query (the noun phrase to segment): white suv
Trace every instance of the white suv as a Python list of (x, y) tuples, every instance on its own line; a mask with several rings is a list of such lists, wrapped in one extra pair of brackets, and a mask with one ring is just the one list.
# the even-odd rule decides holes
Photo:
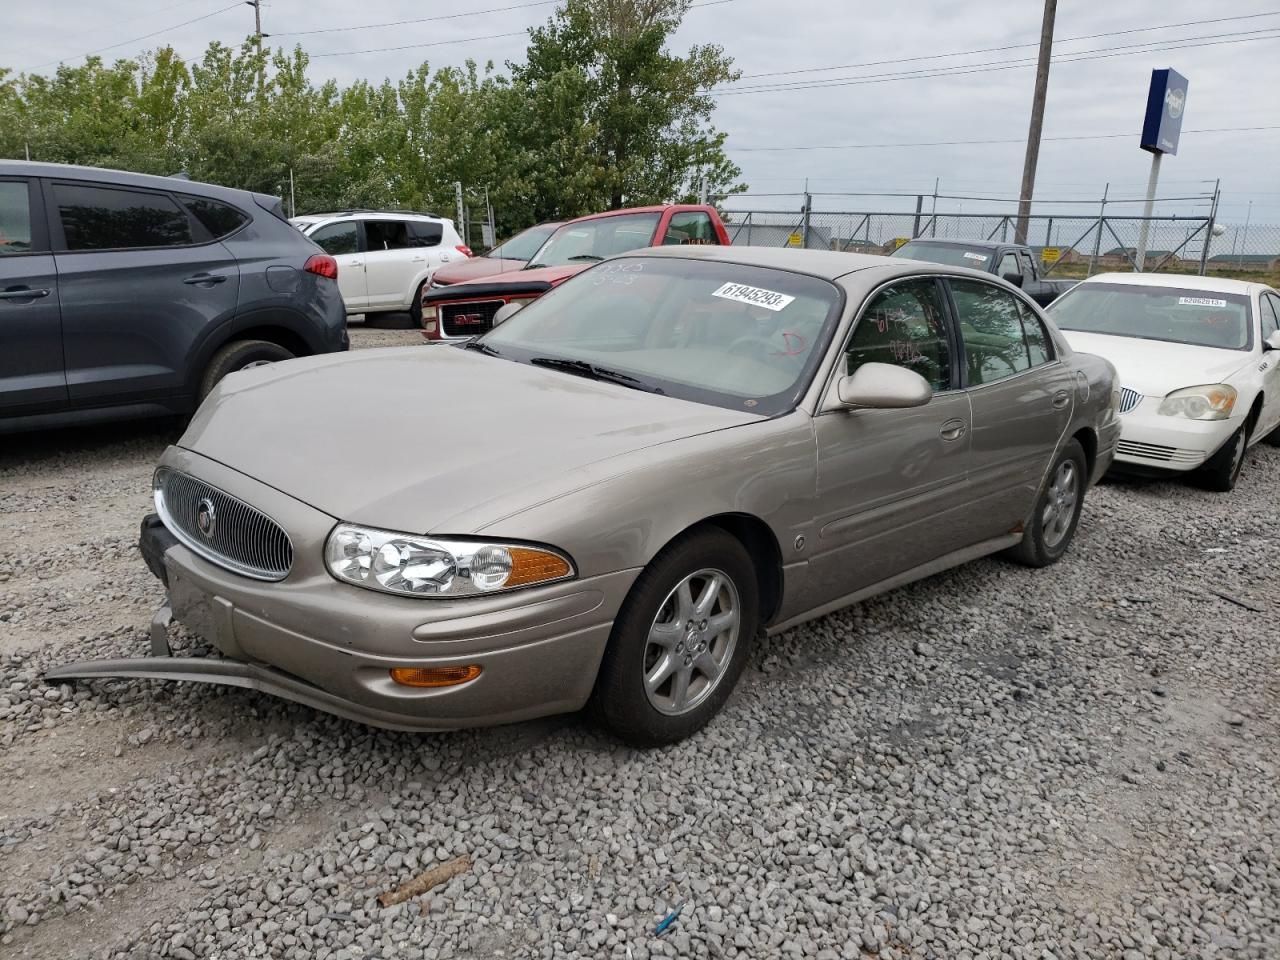
[(471, 251), (464, 245), (451, 220), (427, 214), (402, 211), (381, 212), (356, 210), (296, 217), (289, 222), (338, 261), (338, 284), (348, 315), (388, 311), (410, 311), (415, 323), (420, 323), (421, 292), (439, 266), (471, 256)]

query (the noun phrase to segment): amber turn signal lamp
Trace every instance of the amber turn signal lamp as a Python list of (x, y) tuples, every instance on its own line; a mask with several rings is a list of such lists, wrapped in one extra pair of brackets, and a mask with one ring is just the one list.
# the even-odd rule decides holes
[(423, 688), (435, 688), (459, 685), (475, 679), (482, 673), (482, 666), (475, 664), (470, 665), (433, 667), (397, 667), (390, 670), (391, 680), (402, 685)]
[(530, 548), (512, 547), (508, 549), (512, 562), (512, 569), (503, 586), (507, 588), (546, 581), (562, 579), (571, 575), (572, 570), (567, 560), (560, 556), (544, 551)]

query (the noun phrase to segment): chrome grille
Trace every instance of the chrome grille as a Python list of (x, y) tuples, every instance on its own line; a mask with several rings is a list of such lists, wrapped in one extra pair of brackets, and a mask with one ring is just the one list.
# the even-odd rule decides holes
[(1122, 388), (1119, 409), (1120, 414), (1128, 413), (1138, 405), (1143, 399), (1143, 395), (1129, 388)]
[[(292, 565), (293, 547), (286, 532), (272, 519), (248, 504), (200, 480), (166, 468), (156, 471), (154, 482), (156, 508), (164, 524), (177, 539), (194, 552), (215, 564), (242, 575), (256, 579), (276, 581), (286, 577)], [(202, 505), (211, 506), (214, 522), (207, 533), (201, 530), (200, 518)]]

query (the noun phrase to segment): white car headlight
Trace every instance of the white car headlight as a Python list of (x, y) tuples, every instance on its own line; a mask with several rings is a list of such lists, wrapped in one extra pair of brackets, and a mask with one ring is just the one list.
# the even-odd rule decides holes
[(1207, 421), (1228, 419), (1237, 398), (1237, 390), (1226, 383), (1191, 387), (1175, 391), (1167, 395), (1158, 407), (1158, 414), (1168, 416), (1181, 416), (1190, 419)]
[(449, 598), (480, 595), (569, 579), (576, 573), (569, 559), (555, 550), (521, 544), (430, 538), (340, 523), (331, 533), (325, 547), (325, 562), (332, 575), (340, 580), (378, 591), (407, 596)]

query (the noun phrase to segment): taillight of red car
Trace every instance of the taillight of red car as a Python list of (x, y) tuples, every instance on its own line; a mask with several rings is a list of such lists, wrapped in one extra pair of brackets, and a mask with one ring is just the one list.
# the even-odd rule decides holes
[(474, 256), (473, 251), (466, 245), (460, 244), (455, 246), (455, 249), (466, 257), (470, 258)]
[(338, 263), (333, 257), (323, 254), (317, 254), (309, 257), (304, 266), (304, 271), (336, 281), (338, 277)]

